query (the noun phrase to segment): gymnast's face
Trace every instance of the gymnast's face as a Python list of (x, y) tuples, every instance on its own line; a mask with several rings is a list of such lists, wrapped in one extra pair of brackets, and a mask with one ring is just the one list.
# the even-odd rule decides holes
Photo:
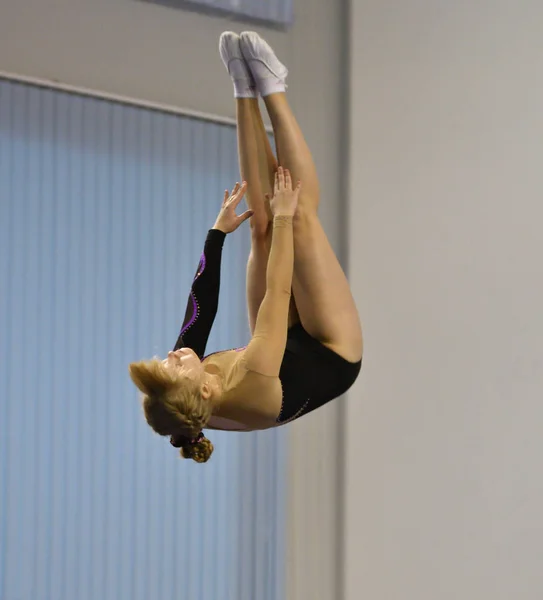
[(174, 369), (190, 379), (196, 380), (202, 377), (204, 373), (203, 365), (194, 351), (188, 348), (182, 348), (176, 351), (168, 353), (168, 357), (162, 362), (169, 368)]

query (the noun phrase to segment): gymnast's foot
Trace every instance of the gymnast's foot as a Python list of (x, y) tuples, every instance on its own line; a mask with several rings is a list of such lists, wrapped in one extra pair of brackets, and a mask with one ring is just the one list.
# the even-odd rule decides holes
[(258, 91), (263, 98), (275, 93), (281, 93), (286, 91), (286, 78), (288, 74), (288, 69), (281, 63), (268, 43), (255, 32), (243, 32), (240, 37), (240, 41), (241, 51), (250, 70)]
[(256, 98), (258, 94), (253, 78), (248, 66), (243, 57), (240, 46), (240, 38), (235, 32), (224, 32), (220, 38), (219, 49), (221, 58), (227, 70), (231, 77), (234, 87), (234, 96), (237, 98)]

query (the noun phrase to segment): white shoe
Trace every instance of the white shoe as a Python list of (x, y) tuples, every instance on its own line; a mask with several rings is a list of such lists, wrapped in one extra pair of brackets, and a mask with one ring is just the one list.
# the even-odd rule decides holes
[(234, 87), (234, 94), (236, 98), (256, 98), (258, 94), (254, 80), (250, 70), (242, 54), (240, 43), (240, 36), (233, 32), (226, 31), (220, 35), (219, 50), (221, 58), (227, 70), (231, 77)]
[(275, 93), (285, 92), (286, 88), (286, 80), (288, 73), (288, 69), (284, 64), (280, 62), (275, 53), (268, 43), (255, 32), (243, 32), (240, 37), (240, 45), (242, 54), (249, 68), (259, 93), (263, 97)]

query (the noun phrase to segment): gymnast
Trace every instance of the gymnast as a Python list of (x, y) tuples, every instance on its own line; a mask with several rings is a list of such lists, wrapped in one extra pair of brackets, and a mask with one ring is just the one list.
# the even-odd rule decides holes
[[(178, 447), (183, 457), (206, 463), (214, 448), (202, 430), (254, 431), (277, 427), (307, 414), (346, 392), (353, 385), (361, 370), (363, 343), (359, 316), (346, 278), (318, 218), (319, 184), (312, 156), (286, 98), (287, 69), (259, 34), (224, 32), (220, 39), (220, 55), (233, 81), (236, 102), (239, 160), (243, 183), (226, 193), (214, 227), (209, 232), (192, 286), (181, 331), (173, 350), (164, 361), (157, 358), (129, 364), (130, 376), (143, 395), (144, 416), (152, 429)], [(204, 355), (218, 306), (222, 249), (226, 236), (250, 218), (251, 248), (247, 268), (247, 310), (252, 338), (246, 347)], [(277, 160), (268, 140), (259, 106), (259, 95), (264, 101), (274, 130)], [(245, 196), (249, 210), (238, 216), (235, 209)]]

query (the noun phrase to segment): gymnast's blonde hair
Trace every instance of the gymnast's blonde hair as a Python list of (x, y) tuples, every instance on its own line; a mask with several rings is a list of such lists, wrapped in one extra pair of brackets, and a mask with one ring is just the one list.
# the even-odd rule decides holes
[[(199, 435), (211, 417), (211, 404), (202, 397), (199, 383), (166, 367), (159, 359), (137, 362), (129, 364), (130, 378), (143, 394), (142, 404), (145, 417), (151, 428), (161, 436), (187, 437), (187, 443), (181, 447), (180, 453), (183, 458), (192, 459), (201, 464), (208, 461), (213, 451), (213, 444), (206, 438)], [(191, 438), (196, 442), (190, 442)]]

